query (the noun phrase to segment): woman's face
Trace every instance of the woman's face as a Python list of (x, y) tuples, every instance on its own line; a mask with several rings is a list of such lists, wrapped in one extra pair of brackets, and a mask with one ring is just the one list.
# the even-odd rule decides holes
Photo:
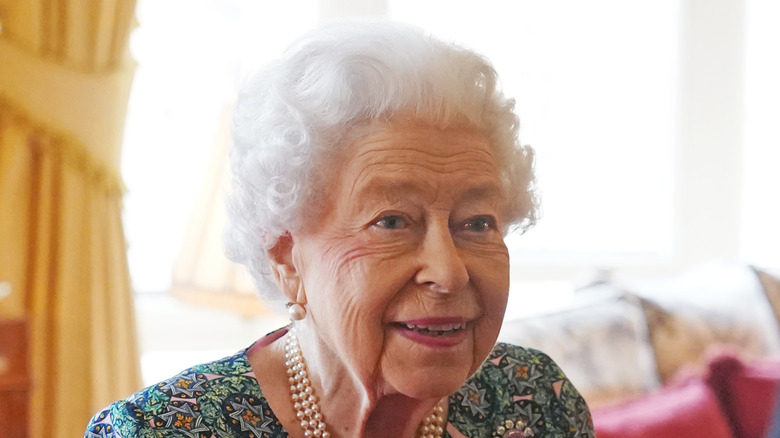
[(325, 196), (321, 213), (292, 236), (292, 260), (304, 286), (308, 307), (307, 326), (312, 327), (320, 344), (373, 391), (382, 394), (400, 393), (417, 398), (440, 397), (454, 392), (478, 368), (494, 346), (502, 321), (507, 299), (509, 276), (508, 253), (501, 233), (504, 198), (495, 154), (486, 139), (478, 131), (466, 128), (438, 128), (401, 121), (354, 141), (332, 170), (332, 178), (322, 192)]

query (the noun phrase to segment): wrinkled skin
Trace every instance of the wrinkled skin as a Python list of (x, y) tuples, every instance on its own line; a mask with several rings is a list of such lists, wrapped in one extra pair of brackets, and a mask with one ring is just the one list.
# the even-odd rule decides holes
[[(333, 174), (324, 190), (323, 208), (298, 231), (280, 240), (274, 249), (275, 269), (280, 286), (290, 300), (306, 303), (307, 317), (295, 326), (319, 396), (335, 405), (348, 405), (348, 398), (365, 411), (377, 409), (383, 399), (427, 401), (424, 412), (437, 400), (455, 392), (479, 367), (494, 345), (503, 319), (509, 284), (509, 259), (502, 232), (505, 195), (501, 189), (500, 168), (490, 144), (478, 131), (464, 127), (439, 128), (406, 121), (396, 122), (355, 141), (333, 165)], [(456, 334), (447, 332), (442, 346), (428, 334), (408, 328), (421, 321), (465, 324)]]

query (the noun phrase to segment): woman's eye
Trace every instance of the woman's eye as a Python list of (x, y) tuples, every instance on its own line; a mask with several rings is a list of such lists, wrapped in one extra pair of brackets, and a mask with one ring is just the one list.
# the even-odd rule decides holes
[(477, 217), (467, 221), (465, 224), (465, 230), (469, 231), (481, 233), (495, 229), (495, 222), (492, 218), (486, 217)]
[(385, 216), (376, 221), (375, 225), (385, 229), (400, 229), (406, 226), (407, 222), (402, 216), (396, 215), (388, 215), (390, 216)]

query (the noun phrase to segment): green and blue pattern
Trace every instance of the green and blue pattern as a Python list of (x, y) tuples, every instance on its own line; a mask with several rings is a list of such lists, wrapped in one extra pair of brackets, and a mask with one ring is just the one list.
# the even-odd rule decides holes
[[(255, 377), (244, 350), (232, 356), (213, 362), (192, 367), (173, 377), (135, 393), (126, 399), (114, 403), (94, 416), (87, 428), (84, 438), (287, 438), (287, 433), (270, 408)], [(445, 438), (521, 437), (552, 438), (591, 438), (595, 436), (589, 411), (585, 402), (557, 365), (547, 356), (540, 352), (507, 344), (497, 344), (481, 368), (449, 400), (449, 412)]]

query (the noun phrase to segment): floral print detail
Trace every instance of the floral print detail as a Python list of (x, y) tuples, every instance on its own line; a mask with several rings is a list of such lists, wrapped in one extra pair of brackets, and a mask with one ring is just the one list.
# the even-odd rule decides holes
[(557, 365), (549, 357), (538, 351), (505, 344), (498, 344), (478, 372), (457, 392), (450, 398), (448, 434), (444, 437), (452, 438), (455, 433), (449, 433), (453, 429), (463, 436), (474, 438), (479, 437), (500, 437), (591, 438), (595, 437), (591, 416), (585, 402)]
[[(244, 350), (233, 356), (191, 368), (171, 378), (142, 390), (122, 401), (114, 403), (93, 417), (85, 433), (86, 438), (285, 438), (287, 433), (269, 406), (254, 376)], [(541, 352), (499, 343), (480, 369), (449, 400), (448, 422), (444, 438), (481, 437), (590, 438), (595, 437), (589, 411), (583, 399), (552, 360)]]
[[(110, 424), (98, 424), (92, 428), (88, 428), (85, 435), (85, 438), (108, 438), (117, 436), (113, 432), (113, 426)], [(102, 420), (105, 418), (101, 418), (98, 420)], [(95, 420), (93, 417), (93, 423)]]
[(188, 438), (200, 438), (204, 434), (208, 433), (209, 429), (203, 425), (203, 419), (197, 411), (198, 407), (186, 402), (172, 402), (167, 411), (159, 416), (159, 420), (154, 423), (159, 427), (163, 427), (174, 429), (180, 432), (181, 435)]
[(486, 394), (487, 390), (477, 383), (473, 381), (469, 381), (461, 388), (460, 393), (463, 397), (459, 405), (468, 407), (472, 415), (477, 418), (485, 418), (487, 412), (486, 412), (490, 405), (486, 400)]
[(272, 437), (281, 436), (281, 424), (276, 429), (272, 423), (278, 423), (275, 417), (266, 403), (258, 403), (254, 397), (247, 395), (238, 395), (226, 400), (223, 411), (227, 416), (231, 418), (230, 423), (232, 428), (240, 433), (250, 432), (255, 437)]
[(187, 374), (185, 371), (179, 378), (161, 382), (158, 386), (163, 393), (176, 397), (191, 398), (196, 398), (202, 396), (206, 391), (208, 387), (208, 381), (203, 374)]

